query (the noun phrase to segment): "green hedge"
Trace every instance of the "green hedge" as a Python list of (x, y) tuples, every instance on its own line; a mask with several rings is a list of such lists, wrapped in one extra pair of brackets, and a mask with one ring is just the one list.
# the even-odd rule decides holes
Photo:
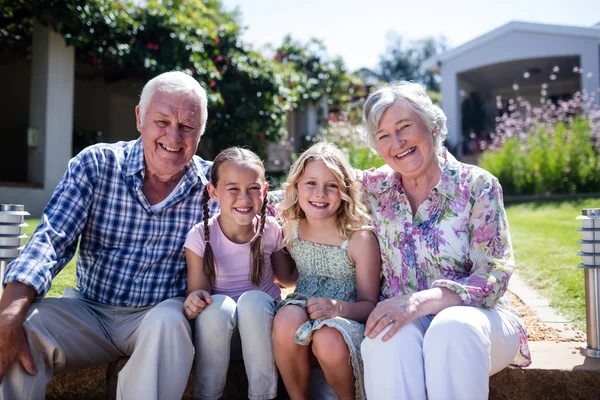
[(518, 137), (507, 139), (499, 150), (486, 150), (480, 161), (480, 166), (493, 174), (500, 180), (505, 194), (516, 195), (559, 193), (592, 192), (600, 192), (600, 162), (597, 151), (592, 142), (590, 122), (588, 118), (580, 117), (575, 117), (570, 125), (563, 122), (557, 122), (551, 127), (539, 127), (524, 140)]

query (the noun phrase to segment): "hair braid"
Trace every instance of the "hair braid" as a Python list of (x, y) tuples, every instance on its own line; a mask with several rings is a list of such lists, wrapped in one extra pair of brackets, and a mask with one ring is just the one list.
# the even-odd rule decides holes
[(264, 263), (264, 252), (263, 239), (264, 229), (267, 217), (266, 213), (266, 209), (268, 202), (268, 197), (266, 194), (260, 213), (260, 223), (259, 232), (256, 238), (251, 242), (251, 251), (250, 255), (251, 259), (251, 280), (256, 286), (260, 285)]
[(203, 272), (211, 287), (213, 286), (216, 278), (215, 263), (214, 255), (210, 241), (210, 235), (208, 222), (209, 220), (209, 204), (210, 196), (206, 185), (204, 189), (203, 204), (203, 222), (204, 230), (205, 248), (203, 260)]

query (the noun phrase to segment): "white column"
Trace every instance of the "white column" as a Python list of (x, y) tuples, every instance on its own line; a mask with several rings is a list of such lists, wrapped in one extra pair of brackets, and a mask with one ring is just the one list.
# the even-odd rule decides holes
[(600, 46), (594, 43), (586, 47), (586, 51), (580, 56), (580, 65), (584, 71), (581, 75), (581, 88), (589, 94), (595, 91), (595, 100), (596, 104), (600, 104), (600, 92), (598, 92), (598, 88), (600, 88)]
[(72, 154), (73, 110), (75, 59), (75, 52), (73, 47), (67, 47), (63, 37), (59, 34), (35, 22), (34, 27), (32, 55), (31, 96), (29, 118), (29, 127), (35, 129), (29, 149), (28, 159), (28, 180), (32, 183), (42, 183), (45, 189), (53, 190), (63, 174), (67, 163)]
[(447, 119), (448, 134), (447, 139), (450, 146), (454, 146), (459, 143), (461, 136), (461, 121), (459, 97), (458, 74), (455, 70), (442, 67), (442, 81), (441, 85), (442, 103), (442, 107)]

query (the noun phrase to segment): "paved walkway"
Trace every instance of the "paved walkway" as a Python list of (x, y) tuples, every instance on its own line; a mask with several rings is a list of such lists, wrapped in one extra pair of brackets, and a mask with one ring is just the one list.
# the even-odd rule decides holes
[(581, 346), (586, 346), (586, 337), (573, 328), (571, 321), (558, 314), (550, 305), (549, 301), (540, 295), (516, 274), (512, 274), (508, 289), (533, 311), (544, 324), (556, 330), (558, 336), (569, 341), (530, 341), (529, 345), (532, 355), (532, 363), (527, 369), (583, 370), (589, 370), (600, 371), (600, 359), (596, 359), (582, 356), (579, 350)]

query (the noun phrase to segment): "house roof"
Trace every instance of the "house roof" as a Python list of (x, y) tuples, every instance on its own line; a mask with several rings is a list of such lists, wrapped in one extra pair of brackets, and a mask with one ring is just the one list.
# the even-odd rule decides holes
[(441, 65), (445, 62), (455, 58), (475, 48), (483, 45), (505, 34), (518, 31), (523, 32), (570, 36), (574, 36), (584, 38), (598, 39), (600, 42), (600, 24), (597, 24), (592, 27), (583, 27), (535, 23), (518, 21), (512, 21), (484, 34), (476, 38), (450, 50), (440, 55), (432, 56), (424, 61), (421, 68), (428, 71), (439, 72)]

